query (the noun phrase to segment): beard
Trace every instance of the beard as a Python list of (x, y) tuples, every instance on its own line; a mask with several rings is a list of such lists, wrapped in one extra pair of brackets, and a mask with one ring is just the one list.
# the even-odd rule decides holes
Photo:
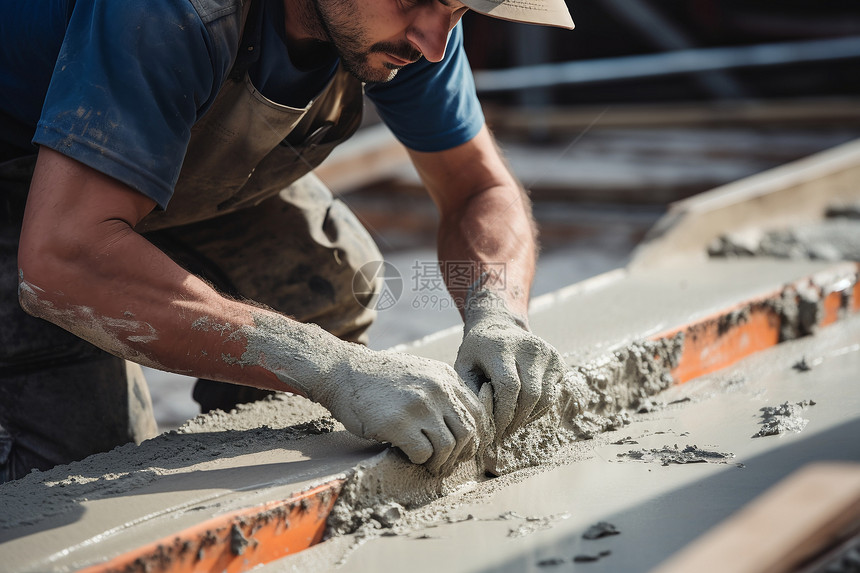
[(422, 57), (422, 53), (407, 42), (378, 42), (370, 45), (361, 24), (354, 15), (358, 12), (355, 0), (312, 0), (320, 30), (336, 50), (345, 69), (360, 81), (367, 83), (380, 83), (389, 81), (395, 77), (401, 66), (387, 61), (377, 66), (371, 63), (373, 54), (388, 54), (404, 61), (413, 62)]

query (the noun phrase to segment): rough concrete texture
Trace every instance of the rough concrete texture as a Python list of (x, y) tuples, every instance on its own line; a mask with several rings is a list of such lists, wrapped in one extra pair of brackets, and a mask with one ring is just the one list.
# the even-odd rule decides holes
[(743, 257), (766, 256), (780, 258), (827, 260), (831, 261), (844, 260), (860, 261), (860, 218), (857, 204), (833, 204), (825, 210), (826, 219), (788, 228), (769, 230), (752, 228), (719, 236), (708, 246), (708, 254), (713, 257)]
[[(384, 532), (425, 528), (420, 536), (435, 537), (426, 527), (442, 516), (458, 520), (467, 516), (451, 514), (452, 507), (503, 491), (556, 466), (578, 460), (594, 465), (594, 447), (605, 445), (616, 429), (632, 421), (633, 411), (644, 410), (657, 419), (671, 419), (686, 402), (661, 397), (666, 406), (657, 408), (650, 398), (672, 383), (668, 374), (684, 342), (679, 335), (660, 342), (646, 341), (653, 335), (700, 318), (818, 271), (834, 272), (832, 264), (786, 261), (723, 261), (669, 272), (628, 274), (620, 272), (537, 303), (531, 327), (555, 343), (570, 365), (559, 400), (550, 415), (509, 439), (488, 458), (502, 478), (488, 479), (478, 461), (463, 464), (448, 478), (432, 477), (423, 467), (410, 464), (400, 452), (354, 437), (325, 416), (325, 411), (297, 397), (281, 396), (231, 412), (199, 417), (178, 432), (163, 435), (138, 447), (128, 446), (1, 486), (0, 557), (10, 572), (69, 570), (153, 541), (220, 511), (284, 497), (335, 477), (349, 477), (332, 515), (329, 532), (336, 537), (325, 544), (319, 566), (324, 571), (346, 555), (341, 551)], [(579, 514), (579, 506), (571, 500), (564, 511), (538, 511), (528, 505), (482, 515), (478, 529), (503, 527), (506, 537), (531, 539), (536, 532), (554, 529)], [(739, 453), (739, 447), (711, 447), (715, 441), (690, 437), (654, 440), (663, 430), (639, 437), (629, 427), (624, 435), (635, 435), (641, 449), (685, 448), (699, 444), (701, 450)], [(576, 476), (566, 475), (563, 482), (535, 486), (562, 499), (581, 487)], [(432, 353), (447, 345), (456, 349), (457, 332), (450, 332), (413, 351)], [(640, 475), (636, 470), (615, 482), (619, 492)], [(557, 321), (560, 313), (573, 319)], [(630, 463), (643, 468), (655, 464)], [(612, 496), (602, 489), (605, 501)]]
[[(531, 329), (558, 348), (569, 365), (584, 365), (596, 360), (603, 360), (611, 353), (676, 326), (700, 320), (751, 299), (820, 272), (836, 273), (850, 281), (856, 280), (857, 268), (855, 264), (799, 260), (762, 259), (751, 259), (698, 261), (668, 269), (643, 269), (633, 272), (621, 270), (605, 274), (536, 299), (531, 306), (530, 323)], [(454, 328), (421, 340), (416, 345), (405, 345), (400, 348), (420, 355), (445, 361), (455, 356), (461, 337), (461, 329)], [(786, 292), (786, 305), (795, 294)], [(789, 316), (793, 309), (786, 307), (785, 311)]]
[(808, 420), (801, 417), (801, 413), (805, 408), (815, 405), (815, 402), (810, 400), (804, 400), (800, 402), (794, 403), (786, 402), (776, 407), (768, 406), (761, 408), (761, 429), (752, 436), (755, 437), (762, 437), (783, 434), (789, 432), (800, 432), (806, 427)]
[[(201, 522), (212, 515), (288, 497), (317, 485), (322, 477), (346, 475), (355, 465), (385, 449), (381, 446), (355, 437), (331, 420), (323, 409), (297, 396), (283, 395), (241, 407), (232, 414), (217, 412), (194, 419), (178, 431), (167, 433), (136, 446), (131, 444), (46, 472), (34, 472), (22, 479), (0, 486), (0, 560), (2, 571), (69, 571), (113, 556)], [(327, 452), (338, 452), (338, 456), (326, 456)]]
[[(818, 334), (785, 343), (747, 359), (723, 371), (664, 391), (665, 409), (632, 416), (629, 426), (561, 447), (538, 468), (529, 468), (492, 480), (482, 481), (418, 508), (404, 511), (400, 520), (389, 529), (371, 525), (260, 569), (264, 573), (307, 571), (383, 571), (387, 570), (479, 572), (570, 571), (577, 556), (604, 556), (582, 565), (592, 572), (647, 572), (793, 471), (815, 460), (860, 461), (860, 396), (856, 391), (857, 374), (860, 370), (860, 317), (856, 316), (822, 330)], [(803, 411), (809, 422), (803, 432), (751, 439), (763, 408), (814, 400), (816, 405)], [(688, 449), (735, 455), (715, 463), (676, 464), (646, 463), (616, 456), (629, 450), (633, 440), (640, 451)], [(601, 521), (622, 533), (591, 540), (582, 537)], [(819, 363), (812, 371), (801, 372), (792, 367), (801, 355)]]

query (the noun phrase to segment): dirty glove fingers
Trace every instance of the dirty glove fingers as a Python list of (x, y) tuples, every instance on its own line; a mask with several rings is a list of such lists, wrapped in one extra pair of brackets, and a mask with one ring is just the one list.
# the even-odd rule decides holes
[(420, 431), (413, 431), (403, 435), (402, 439), (397, 440), (391, 443), (399, 448), (409, 459), (412, 463), (420, 465), (429, 461), (434, 453), (434, 449), (433, 445), (425, 433)]
[(432, 455), (423, 463), (431, 473), (440, 474), (442, 469), (449, 460), (453, 451), (457, 445), (457, 441), (443, 420), (438, 420), (432, 429), (425, 429), (421, 431), (432, 446)]
[(447, 461), (442, 464), (435, 473), (444, 476), (450, 475), (459, 464), (475, 457), (477, 453), (476, 437), (474, 432), (469, 432), (465, 426), (460, 421), (456, 416), (451, 418), (446, 417), (445, 422), (456, 441), (454, 448), (450, 453)]
[[(486, 415), (483, 407), (476, 396), (469, 389), (462, 385), (456, 383), (452, 388), (455, 396), (450, 408), (442, 417), (443, 424), (437, 432), (441, 439), (439, 453), (447, 456), (447, 461), (440, 461), (438, 465), (433, 464), (433, 458), (428, 464), (428, 469), (444, 475), (449, 474), (457, 464), (475, 456), (477, 452), (477, 424), (481, 425), (482, 430), (487, 428)], [(446, 451), (448, 445), (446, 441), (449, 436), (453, 442), (452, 447)], [(431, 435), (430, 441), (434, 443), (434, 455), (437, 446)]]
[(542, 374), (542, 390), (540, 399), (534, 408), (526, 423), (527, 424), (545, 415), (551, 408), (557, 397), (559, 385), (564, 374), (564, 368), (560, 366), (547, 368)]
[(544, 397), (543, 392), (542, 376), (543, 372), (540, 363), (533, 358), (524, 358), (528, 355), (521, 354), (518, 361), (514, 365), (520, 384), (520, 388), (515, 415), (507, 429), (506, 433), (511, 434), (517, 431), (531, 420), (538, 405)]
[(507, 357), (498, 364), (485, 370), (492, 388), (494, 397), (493, 402), (494, 406), (493, 417), (496, 429), (496, 439), (499, 440), (508, 433), (517, 415), (522, 390), (520, 377), (513, 357)]
[(556, 398), (559, 386), (566, 370), (564, 362), (560, 355), (555, 349), (544, 343), (543, 352), (546, 356), (546, 359), (541, 361), (541, 370), (537, 375), (541, 385), (541, 394), (540, 399), (534, 408), (526, 423), (528, 423), (543, 416), (552, 406)]

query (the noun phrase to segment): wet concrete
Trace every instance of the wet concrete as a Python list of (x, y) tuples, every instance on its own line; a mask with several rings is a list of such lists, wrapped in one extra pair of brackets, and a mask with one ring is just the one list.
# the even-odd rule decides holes
[[(660, 398), (677, 403), (657, 412), (636, 415), (629, 427), (569, 446), (557, 456), (557, 467), (539, 472), (526, 470), (507, 477), (503, 487), (494, 487), (493, 480), (435, 502), (404, 517), (404, 524), (382, 537), (369, 533), (328, 542), (263, 569), (264, 573), (311, 570), (372, 571), (388, 570), (477, 572), (488, 571), (574, 571), (647, 572), (796, 469), (816, 460), (860, 460), (860, 395), (856, 391), (860, 361), (860, 317), (854, 317), (811, 336), (789, 342), (749, 358), (724, 371), (669, 390)], [(698, 444), (700, 448), (736, 454), (729, 464), (651, 464), (619, 459), (616, 454), (629, 450), (628, 436), (642, 449), (663, 449)], [(751, 439), (759, 425), (761, 408), (813, 400), (817, 405), (802, 412), (809, 421), (803, 432)], [(613, 524), (622, 534), (591, 540), (582, 535), (601, 520)], [(565, 516), (520, 537), (510, 537), (510, 530), (559, 514)], [(802, 355), (818, 361), (814, 370), (803, 372), (792, 367)], [(577, 555), (598, 556), (607, 550), (611, 553), (588, 563), (573, 560)], [(505, 521), (500, 515), (519, 516)]]
[[(569, 365), (583, 365), (612, 351), (680, 325), (686, 324), (734, 306), (738, 303), (779, 289), (784, 285), (820, 271), (834, 268), (834, 262), (756, 259), (695, 261), (677, 268), (641, 269), (635, 271), (617, 270), (565, 288), (535, 300), (531, 306), (530, 323), (532, 329), (560, 350)], [(407, 349), (417, 354), (446, 361), (454, 357), (461, 338), (461, 328), (454, 328), (436, 334)], [(854, 266), (846, 265), (846, 272), (854, 274)]]
[[(0, 558), (9, 571), (64, 571), (144, 544), (233, 507), (246, 506), (294, 492), (335, 476), (355, 476), (337, 517), (360, 531), (329, 542), (304, 556), (298, 570), (328, 570), (342, 558), (359, 570), (349, 548), (357, 554), (380, 540), (396, 545), (382, 548), (379, 567), (369, 557), (367, 569), (402, 568), (416, 548), (406, 542), (426, 543), (429, 549), (456, 530), (456, 536), (490, 552), (448, 562), (469, 548), (455, 546), (442, 557), (427, 557), (427, 564), (442, 561), (453, 570), (470, 571), (500, 563), (522, 571), (556, 555), (537, 550), (559, 533), (575, 535), (577, 542), (563, 546), (567, 564), (578, 554), (595, 556), (606, 550), (613, 552), (588, 566), (625, 562), (625, 552), (604, 546), (605, 538), (580, 548), (582, 532), (601, 519), (616, 524), (625, 534), (613, 538), (635, 538), (636, 531), (610, 514), (720, 471), (743, 471), (735, 464), (653, 464), (618, 460), (616, 455), (634, 448), (611, 444), (630, 435), (641, 451), (671, 448), (734, 453), (741, 464), (762, 445), (794, 438), (790, 436), (752, 440), (760, 408), (769, 403), (741, 391), (755, 381), (743, 370), (743, 376), (724, 379), (708, 392), (738, 400), (727, 409), (717, 398), (704, 407), (705, 395), (671, 389), (657, 400), (666, 407), (648, 407), (620, 431), (594, 432), (590, 441), (553, 442), (540, 451), (542, 466), (491, 479), (476, 480), (474, 463), (447, 480), (430, 480), (426, 471), (371, 443), (355, 438), (333, 425), (310, 436), (300, 436), (288, 428), (313, 413), (298, 405), (296, 415), (265, 411), (266, 403), (233, 414), (206, 417), (189, 433), (164, 435), (138, 448), (126, 447), (0, 487), (0, 500), (6, 512), (0, 518)], [(620, 357), (640, 340), (774, 290), (834, 264), (802, 261), (718, 261), (667, 271), (628, 273), (622, 270), (535, 301), (532, 329), (558, 346), (570, 366), (583, 366), (578, 373), (587, 378), (591, 363), (626, 372)], [(829, 359), (819, 363), (823, 350), (803, 346), (786, 363), (786, 376), (811, 380), (828, 376)], [(817, 415), (827, 420), (845, 418), (844, 410), (831, 411), (817, 395), (779, 395), (770, 404), (813, 399), (820, 404), (808, 412), (809, 426), (800, 436), (813, 435)], [(412, 351), (452, 361), (460, 335), (452, 330)], [(804, 373), (792, 367), (803, 356), (817, 366)], [(838, 399), (838, 407), (851, 406), (851, 400)], [(660, 475), (656, 474), (680, 468), (684, 473)], [(728, 437), (741, 420), (744, 429)], [(690, 420), (683, 417), (687, 410), (696, 412)], [(405, 509), (392, 511), (394, 501)], [(767, 479), (756, 480), (759, 490)]]
[[(189, 423), (178, 433), (165, 434), (136, 446), (132, 444), (45, 472), (35, 472), (0, 487), (0, 570), (7, 572), (69, 571), (118, 555), (194, 525), (219, 514), (272, 501), (286, 499), (319, 483), (321, 477), (342, 476), (357, 464), (380, 452), (384, 447), (356, 437), (337, 426), (330, 418), (296, 426), (297, 421), (326, 414), (324, 410), (302, 398), (286, 396), (244, 407), (237, 416), (219, 413)], [(233, 548), (241, 549), (241, 538), (233, 540)], [(325, 455), (336, 450), (337, 456)]]

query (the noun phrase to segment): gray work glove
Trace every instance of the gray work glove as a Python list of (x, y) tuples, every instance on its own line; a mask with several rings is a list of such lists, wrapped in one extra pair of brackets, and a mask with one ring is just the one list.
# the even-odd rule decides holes
[(482, 290), (468, 296), (464, 314), (464, 335), (454, 367), (470, 388), (477, 393), (482, 403), (488, 402), (488, 387), (492, 390), (492, 407), (496, 444), (501, 443), (504, 438), (547, 412), (555, 399), (558, 385), (565, 371), (564, 363), (557, 350), (545, 341), (529, 331), (524, 320), (510, 312), (501, 298), (491, 291)]
[(451, 367), (442, 362), (394, 351), (373, 351), (357, 344), (343, 343), (346, 348), (330, 376), (324, 376), (308, 390), (309, 397), (322, 405), (351, 432), (359, 436), (389, 443), (401, 449), (413, 463), (423, 464), (433, 473), (447, 475), (461, 462), (475, 457), (480, 443), (489, 425), (488, 416), (474, 394), (469, 390)]

